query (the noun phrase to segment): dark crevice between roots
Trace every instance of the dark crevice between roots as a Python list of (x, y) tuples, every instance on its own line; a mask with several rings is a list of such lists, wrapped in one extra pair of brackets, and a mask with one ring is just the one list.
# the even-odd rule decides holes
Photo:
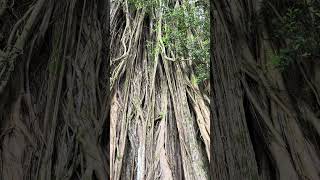
[[(264, 151), (267, 149), (264, 137), (263, 138), (262, 132), (265, 132), (265, 128), (264, 130), (259, 123), (259, 118), (261, 117), (254, 117), (253, 112), (257, 116), (259, 116), (255, 111), (252, 105), (246, 96), (244, 96), (243, 104), (244, 108), (247, 126), (249, 133), (251, 142), (253, 146), (253, 151), (254, 149), (256, 163), (258, 168), (258, 172), (261, 177), (262, 174), (266, 174), (270, 175), (269, 179), (276, 179), (276, 171), (268, 154), (268, 152)], [(267, 163), (267, 166), (261, 167), (264, 165), (261, 163)], [(263, 172), (263, 171), (267, 171), (268, 172)], [(267, 162), (262, 162), (265, 161)]]

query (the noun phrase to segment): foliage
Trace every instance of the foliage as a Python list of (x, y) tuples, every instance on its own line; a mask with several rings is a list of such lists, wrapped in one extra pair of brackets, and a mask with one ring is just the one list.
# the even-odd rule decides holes
[(284, 12), (282, 16), (273, 21), (272, 26), (274, 27), (273, 38), (280, 39), (285, 38), (285, 48), (280, 49), (279, 53), (275, 59), (273, 59), (275, 65), (282, 68), (289, 65), (292, 62), (296, 60), (314, 60), (320, 57), (320, 3), (314, 1), (306, 2), (308, 1), (303, 2), (299, 1), (299, 2), (291, 4)]
[[(172, 4), (167, 0), (146, 0), (148, 1), (140, 0), (129, 0), (129, 5), (139, 9), (144, 8), (149, 15), (151, 15), (153, 11), (162, 11), (163, 20), (162, 29), (162, 40), (165, 47), (172, 50), (176, 57), (177, 61), (185, 59), (192, 60), (197, 80), (198, 83), (208, 78), (209, 70), (209, 13), (206, 5), (208, 5), (208, 1), (186, 1), (179, 6)], [(146, 44), (150, 54), (153, 58), (154, 53), (158, 50), (155, 43), (149, 40)], [(153, 31), (155, 32), (157, 28), (154, 23)], [(153, 17), (157, 19), (159, 17)]]
[(273, 54), (271, 51), (268, 55), (271, 61), (271, 64), (276, 67), (280, 69), (281, 70), (285, 70), (288, 65), (293, 61), (293, 51), (287, 48), (282, 48), (284, 49), (280, 49), (279, 54)]
[(130, 7), (137, 9), (140, 9), (145, 8), (145, 9), (147, 13), (151, 13), (152, 11), (155, 7), (158, 7), (159, 1), (160, 0), (128, 0), (129, 6)]
[(208, 68), (209, 60), (209, 15), (208, 11), (205, 6), (199, 5), (198, 1), (189, 1), (176, 8), (170, 8), (168, 5), (165, 10), (165, 20), (166, 24), (165, 29), (165, 34), (163, 40), (166, 46), (168, 46), (175, 50), (175, 53), (178, 57), (178, 59), (184, 57), (188, 59), (192, 60), (195, 69), (196, 77), (198, 82), (204, 80), (208, 78), (209, 66)]

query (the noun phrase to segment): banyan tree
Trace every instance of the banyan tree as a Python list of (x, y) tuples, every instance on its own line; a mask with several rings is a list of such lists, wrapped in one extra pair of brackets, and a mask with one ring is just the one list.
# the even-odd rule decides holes
[(320, 133), (319, 106), (319, 71), (319, 26), (320, 18), (319, 14), (320, 6), (319, 1), (263, 0), (259, 1), (255, 0), (238, 1), (234, 0), (213, 0), (211, 5), (211, 50), (212, 56), (211, 63), (212, 93), (211, 106), (212, 120), (211, 131), (212, 153), (211, 170), (213, 179), (225, 180), (230, 179), (295, 179), (316, 180), (320, 178), (320, 162), (319, 137)]
[(14, 1), (0, 0), (0, 133), (0, 179), (7, 180), (32, 180), (95, 179), (104, 180), (108, 178), (109, 168), (107, 164), (108, 151), (107, 146), (108, 128), (108, 79), (108, 29), (109, 25), (108, 20), (109, 14), (107, 1), (97, 0), (18, 0)]
[(0, 179), (9, 180), (132, 180), (176, 179), (197, 180), (288, 180), (320, 180), (320, 64), (320, 2), (315, 0), (210, 0), (118, 0), (0, 0)]
[[(111, 81), (112, 95), (110, 117), (110, 166), (112, 179), (197, 179), (209, 179), (210, 130), (209, 91), (204, 89), (206, 80), (203, 71), (208, 69), (208, 52), (209, 43), (205, 21), (208, 20), (208, 9), (203, 5), (191, 1), (171, 0), (158, 0), (142, 1), (125, 0), (121, 1), (113, 1), (111, 5), (110, 25), (111, 39), (110, 43), (111, 49)], [(195, 56), (194, 48), (202, 49), (199, 56)]]

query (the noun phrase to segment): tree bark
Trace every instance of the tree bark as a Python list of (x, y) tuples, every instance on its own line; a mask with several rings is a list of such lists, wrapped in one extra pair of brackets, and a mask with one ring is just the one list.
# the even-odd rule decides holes
[[(111, 60), (112, 73), (111, 80), (113, 97), (111, 108), (111, 142), (110, 146), (111, 166), (111, 175), (113, 179), (193, 179), (209, 179), (208, 171), (209, 159), (209, 103), (196, 85), (192, 84), (190, 78), (192, 74), (190, 63), (172, 58), (171, 49), (163, 43), (165, 19), (163, 14), (164, 8), (169, 4), (178, 6), (180, 1), (154, 1), (159, 3), (152, 7), (136, 7), (129, 6), (129, 1), (115, 1), (111, 9), (111, 27), (115, 27), (111, 31)], [(156, 46), (153, 54), (147, 46), (147, 42), (152, 42)]]
[(102, 17), (108, 17), (109, 11), (108, 3), (100, 3), (103, 1), (76, 0), (68, 1), (38, 0), (37, 1), (13, 2), (10, 8), (1, 15), (1, 21), (4, 25), (1, 32), (5, 38), (1, 43), (0, 72), (0, 88), (1, 150), (0, 154), (1, 168), (0, 175), (1, 179), (43, 179), (47, 180), (54, 179), (96, 179), (103, 180), (108, 179), (107, 155), (106, 140), (108, 136), (108, 132), (104, 130), (106, 126), (108, 103), (107, 99), (109, 88), (104, 68), (108, 63), (108, 41), (102, 41), (103, 37), (108, 37), (108, 23), (104, 23)]
[[(316, 130), (318, 126), (315, 122), (320, 120), (314, 116), (308, 118), (301, 108), (309, 109), (308, 113), (315, 114), (310, 109), (316, 110), (320, 108), (312, 104), (313, 100), (299, 98), (307, 92), (301, 90), (309, 83), (297, 81), (302, 78), (293, 79), (273, 67), (268, 66), (271, 61), (270, 53), (275, 53), (279, 47), (272, 40), (268, 30), (270, 25), (266, 19), (271, 17), (263, 17), (263, 10), (279, 11), (288, 1), (277, 2), (273, 1), (236, 1), (230, 0), (226, 1), (214, 0), (211, 6), (214, 20), (212, 26), (213, 51), (212, 68), (213, 86), (213, 97), (212, 102), (213, 122), (211, 139), (213, 143), (213, 154), (212, 167), (213, 177), (220, 179), (274, 179), (319, 179), (319, 143), (311, 137), (320, 137)], [(299, 68), (291, 67), (288, 71), (300, 77), (304, 76)], [(301, 85), (298, 89), (289, 85), (289, 81)], [(238, 139), (238, 131), (243, 135)], [(300, 92), (292, 96), (292, 92)], [(307, 124), (313, 128), (305, 128)], [(245, 159), (238, 159), (239, 155)], [(228, 146), (229, 141), (234, 143)]]

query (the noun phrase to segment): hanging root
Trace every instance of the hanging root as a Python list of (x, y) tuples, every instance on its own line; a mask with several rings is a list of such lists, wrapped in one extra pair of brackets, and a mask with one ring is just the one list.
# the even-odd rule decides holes
[(109, 134), (101, 129), (105, 126), (107, 116), (105, 112), (109, 105), (107, 88), (100, 84), (107, 84), (106, 75), (101, 75), (102, 65), (106, 65), (108, 60), (107, 52), (103, 52), (107, 45), (102, 41), (103, 37), (107, 37), (108, 30), (105, 22), (100, 21), (108, 12), (108, 4), (101, 4), (96, 1), (82, 0), (61, 1), (45, 0), (36, 0), (23, 14), (16, 22), (11, 32), (3, 32), (9, 34), (6, 44), (0, 52), (0, 98), (6, 100), (1, 102), (0, 116), (1, 120), (1, 167), (0, 176), (4, 179), (95, 179), (104, 180), (108, 178), (109, 170), (107, 166), (107, 142), (102, 142)]
[[(154, 7), (147, 7), (135, 8), (126, 1), (115, 1), (111, 10), (111, 27), (115, 27), (111, 32), (111, 58), (113, 98), (111, 108), (111, 136), (110, 151), (111, 175), (112, 179), (209, 179), (208, 173), (209, 155), (209, 110), (208, 103), (197, 87), (191, 83), (189, 77), (193, 76), (188, 69), (192, 69), (191, 64), (186, 62), (173, 59), (174, 55), (166, 53), (174, 52), (169, 47), (164, 45), (163, 41), (165, 21), (161, 5), (168, 6), (168, 1), (158, 1)], [(150, 53), (151, 49), (147, 48), (147, 42), (153, 42), (154, 52)]]
[[(212, 64), (213, 90), (214, 98), (212, 110), (213, 114), (213, 139), (214, 145), (213, 152), (214, 156), (213, 165), (213, 176), (218, 179), (249, 179), (253, 177), (263, 179), (319, 179), (319, 142), (314, 139), (319, 137), (319, 120), (314, 110), (319, 109), (318, 102), (318, 92), (310, 79), (303, 70), (301, 64), (297, 64), (296, 72), (294, 66), (289, 67), (290, 77), (285, 76), (285, 73), (274, 67), (270, 66), (271, 59), (270, 54), (276, 54), (277, 42), (273, 42), (268, 30), (274, 27), (268, 27), (268, 22), (258, 23), (255, 18), (259, 15), (263, 16), (262, 7), (266, 3), (269, 11), (275, 12), (276, 19), (281, 17), (277, 9), (282, 5), (289, 2), (283, 1), (279, 2), (259, 2), (262, 4), (252, 1), (244, 2), (214, 0), (213, 5), (214, 22), (212, 34), (215, 42), (212, 46), (214, 56)], [(234, 103), (237, 113), (229, 111)], [(236, 128), (233, 124), (238, 117), (241, 117)], [(301, 90), (305, 87), (312, 89), (309, 93)], [(238, 163), (241, 168), (235, 169), (234, 163)], [(220, 166), (226, 159), (227, 166)], [(239, 135), (244, 135), (234, 143)], [(292, 84), (300, 86), (295, 89)], [(240, 155), (242, 159), (233, 158)], [(313, 99), (302, 97), (316, 97)], [(263, 18), (269, 19), (272, 17), (264, 17)], [(220, 139), (225, 138), (226, 142)], [(285, 36), (282, 41), (286, 41)], [(215, 168), (220, 169), (215, 172)], [(295, 79), (291, 78), (299, 76)], [(298, 92), (294, 94), (290, 92)]]

